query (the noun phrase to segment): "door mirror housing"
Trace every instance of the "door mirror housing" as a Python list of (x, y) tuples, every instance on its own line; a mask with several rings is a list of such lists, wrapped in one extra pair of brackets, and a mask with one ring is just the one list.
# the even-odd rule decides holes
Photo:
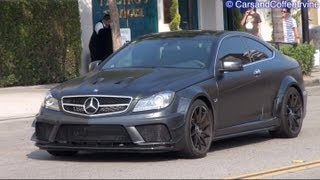
[(222, 62), (221, 66), (222, 66), (219, 70), (220, 72), (229, 71), (242, 71), (243, 69), (243, 65), (241, 60), (239, 59), (234, 59), (230, 60), (225, 60), (220, 62)]
[(89, 72), (94, 70), (98, 67), (101, 62), (101, 60), (97, 60), (99, 61), (94, 61), (89, 64)]

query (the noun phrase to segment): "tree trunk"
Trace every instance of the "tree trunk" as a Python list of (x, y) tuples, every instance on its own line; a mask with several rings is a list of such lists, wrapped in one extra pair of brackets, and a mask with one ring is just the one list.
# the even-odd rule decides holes
[(122, 46), (121, 41), (120, 29), (119, 16), (116, 0), (108, 0), (108, 3), (110, 15), (112, 22), (111, 26), (112, 30), (113, 49), (115, 52), (118, 49)]
[[(277, 8), (272, 8), (271, 11), (272, 18), (273, 30), (273, 41), (276, 42), (283, 42), (284, 40), (283, 30), (282, 15), (281, 10), (283, 9)], [(277, 2), (281, 2), (283, 0), (276, 0)]]

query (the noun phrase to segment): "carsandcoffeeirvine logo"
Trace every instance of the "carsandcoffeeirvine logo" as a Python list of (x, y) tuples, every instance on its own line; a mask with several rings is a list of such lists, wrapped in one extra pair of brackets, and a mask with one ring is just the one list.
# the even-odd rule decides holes
[(228, 0), (225, 2), (225, 6), (228, 8), (258, 8), (256, 9), (263, 8), (291, 8), (289, 9), (296, 8), (318, 8), (320, 7), (320, 3), (317, 1), (312, 2), (308, 1), (307, 2), (295, 1), (285, 1), (279, 2), (274, 0), (262, 2), (248, 2), (240, 0), (235, 0), (237, 1), (232, 0)]

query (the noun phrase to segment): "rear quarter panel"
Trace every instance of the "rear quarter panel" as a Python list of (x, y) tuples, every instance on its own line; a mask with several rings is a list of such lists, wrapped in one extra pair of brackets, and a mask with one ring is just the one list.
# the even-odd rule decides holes
[(266, 116), (274, 116), (278, 114), (274, 111), (277, 111), (280, 102), (288, 87), (292, 86), (296, 87), (303, 97), (304, 87), (303, 77), (302, 72), (299, 65), (297, 61), (289, 57), (283, 55), (278, 52), (277, 51), (275, 57), (272, 61), (266, 62), (270, 64), (270, 69), (267, 70), (268, 78), (266, 82), (268, 90), (266, 92), (266, 96), (268, 96), (265, 106), (265, 110)]

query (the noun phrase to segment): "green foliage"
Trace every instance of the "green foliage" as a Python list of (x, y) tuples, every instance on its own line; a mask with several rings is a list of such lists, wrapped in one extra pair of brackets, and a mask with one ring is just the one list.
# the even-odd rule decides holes
[(291, 15), (293, 19), (294, 18), (296, 21), (297, 27), (301, 26), (300, 25), (300, 23), (301, 11), (299, 10), (295, 12), (295, 13)]
[(169, 25), (170, 30), (173, 31), (180, 30), (180, 25), (181, 17), (178, 11), (178, 0), (172, 0), (171, 2), (170, 13), (171, 21)]
[(80, 30), (80, 20), (77, 0), (34, 1), (26, 0), (20, 0), (18, 1), (1, 1), (0, 4), (0, 40), (0, 87), (18, 85), (30, 85), (52, 83), (58, 83), (75, 77), (79, 75), (81, 49)]
[(305, 44), (307, 43), (303, 44), (299, 44), (299, 45), (295, 47), (291, 45), (284, 45), (280, 46), (280, 51), (284, 54), (297, 60), (299, 63), (301, 67), (302, 71), (304, 75), (310, 75), (311, 72), (314, 64), (313, 65), (313, 61), (315, 50), (315, 48), (309, 44)]

